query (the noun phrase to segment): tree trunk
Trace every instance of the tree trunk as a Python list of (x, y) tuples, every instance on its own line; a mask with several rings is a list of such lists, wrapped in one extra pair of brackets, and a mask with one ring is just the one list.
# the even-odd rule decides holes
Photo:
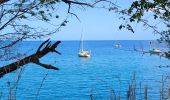
[[(62, 42), (58, 41), (51, 45), (51, 41), (50, 43), (49, 39), (45, 41), (39, 46), (39, 47), (36, 53), (35, 53), (20, 60), (13, 63), (7, 65), (0, 68), (0, 77), (2, 77), (4, 75), (14, 71), (20, 68), (29, 63), (34, 63), (43, 67), (47, 69), (50, 69), (59, 70), (59, 69), (51, 65), (44, 64), (40, 63), (39, 58), (43, 57), (44, 56), (50, 52), (54, 52), (58, 54), (60, 54), (59, 52), (54, 49), (58, 46), (58, 44)], [(44, 47), (43, 49), (41, 48)]]

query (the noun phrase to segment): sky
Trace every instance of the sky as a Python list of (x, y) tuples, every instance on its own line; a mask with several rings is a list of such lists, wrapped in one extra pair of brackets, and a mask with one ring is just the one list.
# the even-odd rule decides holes
[[(134, 26), (135, 33), (133, 33), (125, 29), (119, 30), (119, 26), (122, 22), (123, 24), (122, 20), (119, 19), (119, 15), (114, 13), (115, 12), (109, 12), (108, 10), (96, 8), (87, 8), (84, 10), (85, 9), (75, 8), (74, 7), (70, 10), (73, 12), (77, 15), (80, 20), (80, 21), (74, 16), (70, 16), (69, 18), (69, 22), (65, 27), (61, 28), (59, 32), (58, 32), (54, 35), (53, 35), (49, 37), (53, 39), (51, 40), (80, 40), (81, 34), (83, 34), (83, 39), (86, 40), (154, 40), (159, 38), (159, 36), (154, 34), (153, 35), (153, 30), (144, 28), (142, 24), (135, 24)], [(125, 8), (129, 6), (131, 2), (131, 0), (121, 0), (117, 1), (117, 4), (122, 7)], [(61, 17), (59, 18), (65, 18), (67, 11), (67, 5), (63, 6), (65, 7), (60, 7), (59, 12)]]

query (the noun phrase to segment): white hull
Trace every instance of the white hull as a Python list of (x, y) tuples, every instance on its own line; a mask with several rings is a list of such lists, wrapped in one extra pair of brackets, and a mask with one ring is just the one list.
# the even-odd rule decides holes
[(115, 44), (114, 47), (116, 48), (120, 48), (122, 46), (119, 44)]
[(79, 52), (78, 56), (81, 57), (90, 57), (90, 52), (88, 51), (82, 51), (80, 52)]
[(163, 52), (159, 49), (154, 49), (150, 50), (150, 53), (161, 53)]

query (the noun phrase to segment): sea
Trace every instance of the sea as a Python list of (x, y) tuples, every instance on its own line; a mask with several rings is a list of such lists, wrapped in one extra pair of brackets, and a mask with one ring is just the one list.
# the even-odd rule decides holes
[[(168, 50), (166, 44), (160, 44), (155, 41), (151, 41), (155, 43), (151, 45), (149, 40), (118, 40), (114, 41), (110, 40), (98, 40), (94, 41), (84, 41), (84, 49), (91, 51), (91, 58), (82, 58), (78, 57), (78, 54), (80, 46), (80, 41), (62, 41), (59, 45), (56, 50), (62, 53), (61, 55), (54, 53), (50, 53), (40, 59), (40, 62), (46, 64), (50, 64), (60, 69), (58, 70), (54, 70), (46, 69), (38, 65), (31, 63), (25, 65), (20, 69), (4, 76), (0, 80), (0, 100), (14, 99), (19, 100), (127, 100), (129, 87), (133, 87), (135, 90), (135, 96), (136, 100), (143, 100), (146, 96), (146, 90), (148, 100), (158, 100), (162, 97), (161, 90), (164, 90), (164, 98), (168, 98), (168, 89), (170, 86), (170, 60), (159, 56), (141, 52), (138, 51), (148, 51), (152, 48), (160, 48), (165, 51)], [(17, 49), (12, 52), (19, 53), (24, 53), (28, 55), (35, 53), (39, 46), (43, 41), (26, 41), (19, 43)], [(16, 60), (10, 61), (1, 61), (1, 66), (9, 64)], [(115, 48), (114, 45), (116, 43), (121, 43), (121, 48)], [(52, 41), (53, 44), (56, 41)]]

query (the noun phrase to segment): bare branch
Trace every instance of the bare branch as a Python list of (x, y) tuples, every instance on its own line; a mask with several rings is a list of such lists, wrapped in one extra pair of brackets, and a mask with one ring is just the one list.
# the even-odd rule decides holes
[(47, 69), (59, 70), (59, 68), (57, 68), (51, 65), (45, 64), (43, 64), (39, 62), (32, 62), (43, 67)]
[[(56, 51), (55, 49), (58, 45), (59, 43), (60, 45), (61, 41), (58, 41), (56, 42), (51, 46), (47, 48), (42, 49), (41, 51), (37, 52), (36, 53), (26, 57), (20, 60), (13, 63), (7, 65), (0, 68), (0, 77), (2, 77), (4, 75), (14, 71), (18, 69), (24, 65), (25, 65), (32, 62), (33, 63), (37, 64), (45, 68), (50, 69), (58, 70), (58, 68), (53, 67), (55, 66), (40, 63), (39, 61), (39, 57), (40, 58), (44, 56), (50, 52), (52, 52)], [(50, 40), (46, 40), (48, 41), (45, 41), (45, 43), (43, 42), (40, 46), (39, 48), (41, 48), (44, 44)]]
[(0, 0), (0, 4), (2, 4), (8, 2), (10, 0)]

